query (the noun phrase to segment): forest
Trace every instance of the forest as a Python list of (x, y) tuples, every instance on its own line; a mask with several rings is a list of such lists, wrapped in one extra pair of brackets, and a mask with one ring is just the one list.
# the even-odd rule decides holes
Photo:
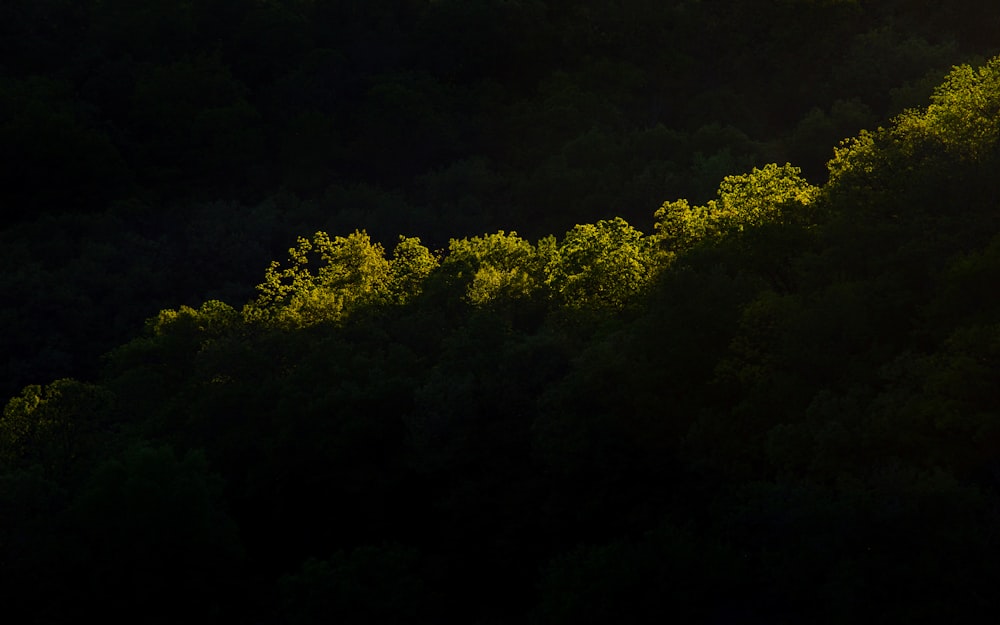
[(91, 618), (113, 623), (385, 624), (993, 623), (1000, 612), (1000, 34), (1000, 12), (983, 0), (934, 3), (923, 0), (182, 0), (7, 0), (0, 7), (0, 405), (0, 596), (6, 621), (42, 625)]

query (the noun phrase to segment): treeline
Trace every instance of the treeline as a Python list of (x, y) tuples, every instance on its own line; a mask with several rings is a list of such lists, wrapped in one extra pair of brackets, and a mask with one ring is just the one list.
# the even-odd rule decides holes
[(619, 217), (575, 225), (562, 235), (527, 238), (510, 231), (452, 238), (440, 251), (411, 235), (380, 243), (366, 232), (303, 234), (245, 299), (164, 308), (140, 334), (107, 353), (99, 376), (26, 386), (7, 403), (0, 424), (0, 560), (5, 610), (20, 622), (55, 622), (87, 614), (129, 622), (398, 623), (817, 622), (990, 622), (997, 612), (1000, 430), (1000, 296), (1000, 213), (997, 209), (1000, 157), (1000, 56), (978, 67), (954, 67), (925, 106), (839, 144), (822, 185), (812, 185), (791, 165), (768, 164), (722, 178), (713, 199), (663, 202), (646, 234)]
[(531, 240), (619, 216), (648, 232), (651, 212), (667, 198), (687, 198), (698, 205), (712, 199), (718, 180), (772, 163), (793, 162), (814, 185), (824, 183), (831, 145), (923, 102), (951, 67), (995, 52), (996, 13), (978, 2), (757, 0), (737, 3), (711, 1), (369, 0), (177, 0), (125, 1), (9, 0), (0, 7), (0, 199), (5, 227), (0, 235), (2, 305), (0, 397), (57, 377), (92, 377), (99, 354), (130, 337), (158, 309), (212, 299), (244, 301), (261, 269), (298, 235), (321, 231), (343, 236), (359, 228), (389, 244), (399, 232), (420, 237), (432, 251), (447, 248), (449, 238), (513, 229)]

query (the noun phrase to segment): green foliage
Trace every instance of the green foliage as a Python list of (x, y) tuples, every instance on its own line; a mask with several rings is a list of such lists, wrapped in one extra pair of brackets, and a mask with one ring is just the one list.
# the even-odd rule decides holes
[(1000, 105), (1000, 59), (995, 58), (977, 68), (966, 65), (956, 66), (935, 90), (928, 107), (908, 110), (898, 116), (890, 127), (862, 133), (857, 137), (843, 142), (828, 165), (832, 185), (863, 187), (875, 184), (888, 184), (904, 170), (924, 169), (928, 175), (950, 175), (957, 172), (959, 162), (965, 167), (994, 156), (1000, 129), (998, 118)]
[(577, 225), (564, 236), (546, 266), (547, 277), (546, 283), (558, 300), (571, 308), (622, 309), (643, 290), (655, 273), (657, 266), (651, 241), (621, 218), (610, 219), (591, 224)]
[(711, 212), (712, 208), (711, 203), (707, 206), (699, 206), (691, 207), (687, 199), (680, 199), (666, 202), (654, 213), (656, 234), (661, 243), (668, 251), (676, 253), (687, 250), (699, 243), (716, 237), (719, 233), (716, 216)]
[(483, 305), (498, 300), (514, 300), (528, 297), (539, 288), (543, 280), (544, 260), (540, 257), (537, 249), (528, 241), (518, 236), (516, 232), (500, 231), (494, 234), (451, 240), (442, 268), (454, 274), (457, 279), (468, 284), (465, 297), (473, 305)]
[[(203, 340), (216, 338), (226, 332), (239, 318), (238, 312), (229, 305), (217, 300), (209, 300), (196, 309), (183, 305), (178, 310), (164, 309), (147, 324), (154, 337), (171, 336), (185, 339), (197, 337)], [(204, 344), (196, 341), (185, 347), (200, 349)]]
[(809, 163), (808, 169), (804, 169), (807, 178), (820, 179), (826, 175), (825, 163), (832, 152), (831, 146), (835, 146), (846, 137), (852, 137), (865, 128), (871, 127), (878, 121), (872, 109), (857, 97), (846, 100), (838, 99), (827, 109), (817, 106), (800, 119), (788, 140), (791, 160), (797, 163)]
[(114, 396), (103, 388), (69, 379), (60, 379), (45, 386), (33, 385), (24, 388), (20, 394), (7, 402), (0, 420), (0, 468), (13, 469), (39, 468), (49, 478), (66, 479), (85, 470), (89, 463), (95, 460), (112, 439), (116, 421)]
[[(129, 158), (146, 201), (120, 204), (116, 218), (52, 219), (5, 234), (6, 284), (15, 301), (0, 313), (13, 336), (6, 369), (24, 379), (40, 377), (19, 363), (67, 359), (79, 342), (48, 338), (35, 361), (30, 335), (69, 317), (78, 331), (119, 325), (157, 308), (144, 334), (110, 352), (96, 381), (27, 386), (8, 403), (0, 422), (0, 572), (16, 622), (55, 622), (99, 613), (105, 620), (349, 622), (636, 622), (749, 620), (775, 622), (991, 622), (997, 606), (1000, 333), (997, 153), (996, 59), (975, 70), (958, 67), (923, 108), (841, 145), (820, 190), (789, 164), (752, 166), (779, 156), (784, 146), (884, 118), (886, 97), (855, 93), (851, 84), (901, 84), (912, 95), (925, 69), (958, 49), (950, 41), (878, 28), (893, 15), (900, 30), (918, 4), (833, 2), (623, 2), (611, 8), (598, 2), (236, 2), (129, 8), (120, 2), (92, 3), (92, 31), (135, 24), (103, 46), (88, 43), (58, 80), (23, 78), (32, 62), (12, 60), (0, 100), (13, 121), (0, 128), (21, 148), (45, 129), (91, 128)], [(217, 194), (278, 181), (323, 200), (282, 193), (257, 210), (239, 202), (159, 204), (155, 194)], [(253, 300), (235, 309), (213, 293), (239, 293), (237, 273), (274, 255), (273, 241), (320, 228), (267, 268)], [(436, 241), (452, 228), (447, 251), (432, 252), (417, 237), (400, 237), (391, 256), (362, 229), (404, 223)], [(531, 230), (577, 222), (563, 237), (541, 236), (534, 245), (516, 232), (464, 236), (517, 214)], [(630, 217), (683, 188), (700, 194), (661, 205), (649, 237), (621, 217), (587, 223), (614, 210)], [(36, 16), (27, 28), (0, 19), (2, 49), (31, 50), (28, 30), (52, 36)], [(158, 15), (167, 20), (163, 52), (144, 39)], [(784, 48), (805, 54), (806, 64), (781, 63)], [(454, 26), (487, 27), (480, 40)], [(867, 48), (887, 64), (866, 67)], [(52, 268), (70, 267), (50, 289)], [(259, 39), (275, 52), (247, 49)]]
[(373, 243), (365, 231), (357, 231), (346, 237), (331, 237), (320, 230), (311, 240), (300, 236), (297, 247), (289, 249), (289, 264), (284, 269), (278, 261), (273, 261), (266, 270), (264, 282), (258, 285), (259, 297), (244, 308), (244, 317), (251, 322), (263, 322), (284, 327), (303, 327), (325, 322), (335, 322), (342, 319), (359, 306), (384, 302), (390, 294), (391, 265), (384, 255), (384, 250), (380, 244)]
[(780, 166), (772, 163), (744, 175), (728, 176), (720, 184), (717, 203), (714, 207), (725, 230), (739, 231), (788, 217), (787, 213), (809, 205), (819, 190), (800, 177), (800, 169), (787, 164)]
[(421, 242), (418, 237), (405, 237), (401, 235), (389, 263), (392, 300), (397, 303), (405, 303), (421, 294), (424, 280), (440, 265), (438, 259)]
[[(210, 300), (203, 303), (197, 310), (183, 305), (177, 310), (167, 309), (160, 311), (157, 316), (147, 321), (147, 331), (151, 340), (145, 344), (141, 341), (136, 345), (139, 359), (133, 366), (140, 366), (143, 347), (151, 347), (151, 360), (174, 371), (185, 362), (189, 362), (231, 338), (242, 336), (242, 321), (240, 312), (222, 301)], [(112, 353), (112, 359), (129, 358), (127, 344), (122, 353)], [(169, 376), (178, 380), (183, 375)]]
[(993, 153), (1000, 131), (1000, 58), (994, 58), (978, 68), (965, 65), (955, 67), (931, 96), (931, 104), (922, 112), (908, 112), (897, 120), (898, 134), (912, 141), (930, 141), (965, 161), (975, 161)]
[(672, 252), (686, 251), (698, 243), (789, 219), (802, 219), (796, 213), (812, 203), (819, 190), (800, 177), (801, 170), (788, 164), (781, 166), (772, 163), (760, 168), (755, 168), (748, 174), (725, 176), (719, 186), (716, 198), (705, 205), (691, 207), (685, 199), (665, 203), (655, 212), (657, 238), (665, 249)]

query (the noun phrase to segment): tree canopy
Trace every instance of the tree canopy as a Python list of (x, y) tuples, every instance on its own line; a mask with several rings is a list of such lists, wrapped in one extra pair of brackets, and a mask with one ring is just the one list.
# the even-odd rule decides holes
[[(42, 215), (2, 230), (3, 290), (21, 301), (1, 310), (10, 387), (0, 422), (0, 591), (9, 620), (40, 624), (93, 616), (116, 622), (404, 623), (921, 622), (990, 622), (997, 612), (1000, 505), (1000, 220), (996, 208), (1000, 129), (1000, 56), (943, 70), (920, 102), (912, 102), (927, 77), (956, 54), (982, 53), (983, 25), (956, 17), (976, 3), (856, 2), (623, 2), (613, 11), (600, 2), (211, 2), (11, 3), (0, 10), (3, 50), (38, 53), (3, 64), (0, 131), (13, 164), (4, 197), (27, 198)], [(95, 171), (117, 183), (61, 212), (16, 173), (41, 163), (72, 184), (52, 193), (73, 197)], [(822, 140), (827, 163), (793, 165), (784, 148)], [(764, 61), (803, 53), (813, 73)], [(783, 92), (783, 103), (765, 106), (767, 90)]]

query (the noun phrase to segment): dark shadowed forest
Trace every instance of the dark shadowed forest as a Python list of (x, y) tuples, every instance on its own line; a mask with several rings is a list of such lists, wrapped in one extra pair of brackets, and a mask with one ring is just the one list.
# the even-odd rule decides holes
[(614, 0), (6, 0), (0, 7), (0, 419), (0, 613), (7, 622), (42, 625), (92, 619), (113, 623), (467, 625), (994, 623), (1000, 611), (1000, 109), (1000, 10), (982, 0), (937, 3), (920, 0)]

